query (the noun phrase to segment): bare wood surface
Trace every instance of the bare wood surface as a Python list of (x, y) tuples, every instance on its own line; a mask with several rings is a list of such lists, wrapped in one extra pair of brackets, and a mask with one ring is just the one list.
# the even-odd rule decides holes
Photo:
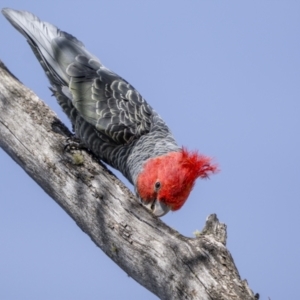
[(72, 150), (68, 152), (64, 151), (66, 140), (71, 134), (44, 102), (17, 80), (0, 61), (0, 146), (13, 159), (74, 219), (77, 224), (94, 242), (101, 249), (131, 277), (162, 299), (176, 299), (231, 300), (236, 299), (247, 300), (258, 299), (258, 294), (254, 295), (245, 280), (241, 280), (238, 271), (230, 254), (226, 247), (226, 225), (219, 222), (216, 215), (210, 215), (202, 232), (195, 238), (185, 237), (148, 213), (125, 186), (87, 151)]

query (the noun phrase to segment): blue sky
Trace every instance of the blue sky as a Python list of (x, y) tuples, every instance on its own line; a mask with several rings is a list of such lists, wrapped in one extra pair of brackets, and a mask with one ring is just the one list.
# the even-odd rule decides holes
[[(144, 1), (57, 1), (1, 0), (1, 6), (29, 10), (45, 20), (74, 35), (108, 67), (129, 81), (161, 115), (169, 125), (179, 144), (212, 156), (219, 162), (221, 172), (207, 181), (199, 181), (186, 204), (179, 212), (167, 214), (162, 220), (186, 236), (191, 236), (196, 229), (201, 230), (208, 215), (214, 212), (228, 227), (228, 246), (243, 279), (247, 279), (251, 289), (261, 294), (261, 299), (298, 299), (298, 281), (300, 277), (299, 243), (300, 213), (300, 103), (300, 34), (299, 1)], [(28, 299), (158, 299), (117, 267), (76, 225), (72, 219), (51, 199), (0, 148), (0, 240), (0, 299)], [(0, 58), (17, 77), (51, 107), (65, 123), (69, 124), (48, 89), (48, 82), (25, 40), (4, 18), (0, 15)]]

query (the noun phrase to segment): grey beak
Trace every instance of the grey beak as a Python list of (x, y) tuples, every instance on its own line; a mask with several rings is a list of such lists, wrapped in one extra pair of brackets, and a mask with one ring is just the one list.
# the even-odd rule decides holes
[(158, 217), (161, 217), (168, 213), (170, 211), (170, 207), (166, 205), (162, 202), (157, 200), (155, 200), (152, 202), (145, 203), (142, 199), (141, 201), (142, 205), (146, 208), (153, 214)]

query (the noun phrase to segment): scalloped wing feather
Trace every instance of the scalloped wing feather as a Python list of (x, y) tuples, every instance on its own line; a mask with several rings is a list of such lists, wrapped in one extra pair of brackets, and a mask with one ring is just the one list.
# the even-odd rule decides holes
[(151, 126), (153, 110), (136, 90), (127, 82), (119, 76), (103, 66), (99, 62), (82, 55), (78, 55), (73, 63), (68, 66), (67, 73), (70, 77), (69, 87), (73, 97), (73, 104), (85, 120), (96, 127), (97, 130), (106, 135), (118, 144), (123, 144), (135, 139), (148, 132)]

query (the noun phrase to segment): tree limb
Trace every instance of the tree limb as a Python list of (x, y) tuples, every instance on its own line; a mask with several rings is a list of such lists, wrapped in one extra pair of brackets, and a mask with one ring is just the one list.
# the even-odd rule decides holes
[(219, 222), (216, 215), (209, 216), (204, 229), (196, 238), (186, 238), (147, 212), (125, 186), (87, 151), (64, 151), (66, 140), (71, 134), (44, 102), (17, 80), (0, 61), (0, 146), (5, 151), (74, 219), (77, 224), (94, 242), (101, 249), (131, 277), (162, 299), (185, 299), (230, 300), (234, 299), (249, 300), (258, 299), (258, 294), (254, 295), (246, 281), (242, 281), (231, 256), (226, 247), (226, 225)]

